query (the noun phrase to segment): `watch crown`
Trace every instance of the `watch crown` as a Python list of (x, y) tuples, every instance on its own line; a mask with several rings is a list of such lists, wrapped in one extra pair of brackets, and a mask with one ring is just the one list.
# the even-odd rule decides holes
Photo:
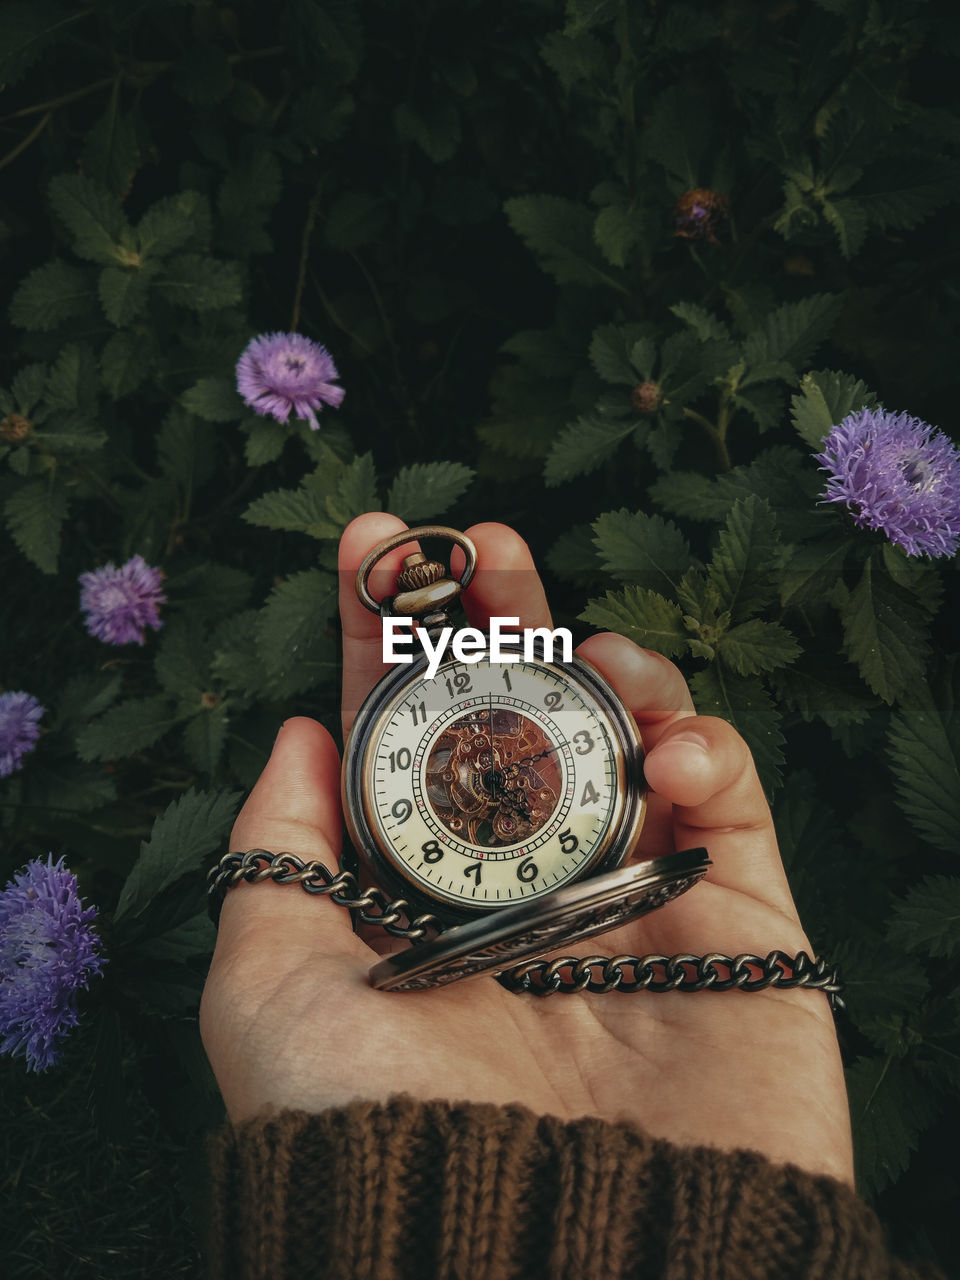
[(428, 561), (422, 553), (416, 553), (404, 558), (403, 563), (404, 567), (396, 579), (396, 586), (401, 591), (413, 591), (430, 585), (444, 578), (447, 572), (443, 565), (434, 561)]

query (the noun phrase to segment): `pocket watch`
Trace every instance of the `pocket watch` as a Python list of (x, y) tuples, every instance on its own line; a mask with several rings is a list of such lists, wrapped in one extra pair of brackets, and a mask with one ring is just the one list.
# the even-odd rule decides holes
[[(513, 660), (447, 658), (430, 676), (426, 651), (388, 672), (363, 703), (347, 739), (342, 774), (343, 811), (361, 874), (385, 892), (399, 895), (411, 912), (428, 912), (443, 930), (439, 938), (385, 958), (370, 971), (373, 986), (396, 990), (438, 985), (483, 972), (498, 972), (569, 943), (613, 928), (668, 901), (698, 882), (709, 864), (704, 849), (689, 850), (624, 866), (637, 845), (646, 809), (642, 742), (631, 713), (602, 675), (583, 659), (554, 660), (541, 641), (540, 654), (530, 645), (502, 649)], [(465, 534), (440, 525), (407, 530), (377, 544), (357, 571), (356, 589), (362, 604), (382, 617), (406, 617), (436, 640), (476, 569), (476, 547)], [(405, 557), (395, 595), (378, 602), (369, 594), (369, 573), (388, 551), (423, 538), (441, 538), (463, 549), (466, 564), (460, 576), (418, 551)]]

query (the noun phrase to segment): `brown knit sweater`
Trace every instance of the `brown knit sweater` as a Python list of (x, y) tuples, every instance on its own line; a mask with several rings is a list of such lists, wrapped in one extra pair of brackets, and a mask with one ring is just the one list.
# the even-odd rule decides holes
[(212, 1280), (621, 1280), (939, 1280), (936, 1269), (921, 1264), (909, 1267), (890, 1258), (877, 1217), (852, 1191), (832, 1179), (771, 1163), (754, 1152), (675, 1147), (632, 1126), (588, 1118), (568, 1122), (536, 1115), (524, 1106), (420, 1101), (399, 1093), (384, 1103), (356, 1102), (318, 1114), (284, 1112), (223, 1129), (211, 1146), (214, 1197), (210, 1257)]

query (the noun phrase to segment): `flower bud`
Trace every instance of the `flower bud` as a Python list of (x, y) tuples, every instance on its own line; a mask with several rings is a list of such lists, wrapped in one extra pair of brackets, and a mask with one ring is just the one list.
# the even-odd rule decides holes
[(0, 420), (0, 437), (7, 442), (14, 445), (20, 445), (32, 431), (33, 425), (29, 419), (18, 413), (12, 413)]
[(633, 390), (631, 397), (632, 406), (639, 415), (645, 417), (655, 416), (662, 404), (662, 396), (661, 389), (658, 383), (648, 380), (636, 386)]
[(699, 188), (686, 191), (679, 199), (673, 211), (674, 236), (695, 240), (702, 240), (712, 244), (719, 244), (716, 233), (728, 213), (728, 200), (726, 196), (712, 190)]

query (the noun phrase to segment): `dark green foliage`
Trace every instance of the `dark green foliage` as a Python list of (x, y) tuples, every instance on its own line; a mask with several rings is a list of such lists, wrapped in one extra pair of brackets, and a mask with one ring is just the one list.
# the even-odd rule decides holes
[[(543, 570), (558, 623), (617, 631), (679, 663), (701, 711), (731, 719), (750, 744), (772, 802), (790, 881), (815, 948), (841, 961), (850, 981), (842, 1034), (861, 1178), (901, 1250), (951, 1263), (949, 1247), (960, 1055), (958, 837), (960, 810), (955, 564), (913, 560), (821, 499), (824, 477), (812, 455), (846, 414), (881, 404), (949, 429), (955, 417), (958, 225), (957, 17), (941, 0), (824, 0), (805, 5), (593, 0), (444, 0), (422, 7), (367, 0), (278, 0), (278, 4), (15, 0), (0, 6), (0, 82), (4, 83), (0, 258), (5, 304), (0, 382), (0, 577), (5, 585), (0, 690), (28, 689), (47, 707), (40, 744), (0, 787), (3, 874), (34, 856), (64, 853), (103, 912), (110, 966), (87, 1006), (62, 1089), (3, 1068), (24, 1203), (45, 1206), (13, 1229), (5, 1275), (187, 1274), (195, 1259), (181, 1240), (179, 1156), (218, 1115), (193, 1020), (213, 933), (203, 914), (203, 868), (225, 847), (239, 795), (254, 783), (282, 719), (303, 711), (338, 727), (337, 539), (355, 514), (384, 507), (411, 521), (507, 520), (528, 540)], [(346, 401), (320, 414), (320, 430), (255, 414), (235, 392), (235, 361), (254, 335), (293, 328), (325, 344), (337, 360)], [(117, 650), (85, 634), (77, 575), (136, 554), (164, 570), (163, 630)], [(691, 239), (677, 220), (677, 203), (693, 188), (719, 197)], [(59, 1174), (39, 1149), (67, 1133)], [(81, 1246), (64, 1205), (89, 1224)], [(129, 1150), (101, 1145), (132, 1132)]]

